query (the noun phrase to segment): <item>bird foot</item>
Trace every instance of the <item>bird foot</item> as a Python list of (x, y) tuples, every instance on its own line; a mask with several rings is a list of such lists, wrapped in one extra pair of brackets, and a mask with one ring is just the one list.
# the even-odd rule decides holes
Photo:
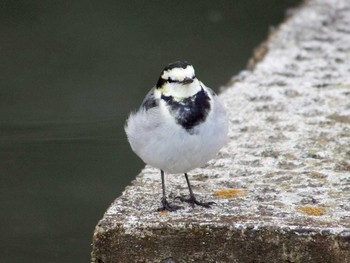
[(170, 204), (166, 199), (167, 198), (163, 198), (161, 199), (162, 207), (157, 208), (157, 212), (167, 211), (171, 212), (176, 211), (180, 209), (183, 209), (183, 207), (175, 205)]
[(211, 206), (217, 204), (214, 202), (201, 202), (196, 199), (193, 195), (189, 195), (191, 196), (188, 198), (180, 197), (182, 196), (175, 197), (175, 199), (179, 199), (181, 202), (185, 202), (189, 203), (192, 207), (193, 209), (195, 205), (201, 206), (207, 208), (211, 208)]

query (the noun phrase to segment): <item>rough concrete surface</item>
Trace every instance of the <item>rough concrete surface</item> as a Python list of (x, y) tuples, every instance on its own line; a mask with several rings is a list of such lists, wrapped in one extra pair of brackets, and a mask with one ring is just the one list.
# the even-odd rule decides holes
[[(96, 227), (93, 239), (92, 262), (244, 262), (350, 262), (350, 0), (310, 0), (271, 35), (266, 45), (267, 52), (264, 58), (256, 64), (252, 72), (243, 72), (232, 80), (230, 86), (221, 95), (227, 107), (230, 118), (229, 141), (214, 160), (210, 161), (207, 166), (190, 172), (189, 176), (198, 199), (214, 201), (218, 204), (210, 209), (197, 207), (193, 208), (183, 203), (184, 209), (173, 213), (154, 212), (160, 204), (161, 186), (159, 171), (147, 166), (121, 196), (114, 201)], [(188, 193), (184, 175), (166, 175), (167, 192), (170, 198)]]

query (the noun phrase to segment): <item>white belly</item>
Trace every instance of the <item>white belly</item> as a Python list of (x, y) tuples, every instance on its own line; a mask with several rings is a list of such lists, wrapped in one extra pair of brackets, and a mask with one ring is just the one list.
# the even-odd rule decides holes
[(130, 144), (135, 153), (146, 163), (152, 166), (163, 170), (169, 173), (185, 173), (195, 168), (203, 166), (207, 162), (214, 157), (227, 140), (228, 123), (225, 111), (220, 102), (216, 101), (216, 106), (208, 116), (206, 121), (194, 127), (192, 132), (190, 133), (168, 116), (164, 116), (157, 110), (142, 111), (130, 116), (127, 123), (126, 130)]

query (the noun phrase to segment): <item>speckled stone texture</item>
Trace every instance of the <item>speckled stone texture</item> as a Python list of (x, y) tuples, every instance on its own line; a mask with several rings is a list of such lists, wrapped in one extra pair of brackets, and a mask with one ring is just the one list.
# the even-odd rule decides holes
[[(154, 212), (160, 204), (161, 190), (160, 173), (155, 169), (147, 167), (109, 208), (94, 230), (92, 262), (99, 263), (126, 262), (308, 262), (329, 263), (350, 262), (350, 0), (310, 0), (272, 34), (264, 47), (268, 49), (265, 57), (256, 64), (253, 71), (243, 72), (232, 80), (228, 87), (221, 95), (227, 107), (230, 118), (229, 140), (218, 156), (205, 167), (191, 171), (189, 175), (194, 191), (201, 200), (214, 201), (218, 204), (210, 209), (197, 207), (193, 208), (183, 203), (184, 209), (173, 213)], [(166, 175), (166, 182), (169, 199), (188, 193), (184, 175)]]

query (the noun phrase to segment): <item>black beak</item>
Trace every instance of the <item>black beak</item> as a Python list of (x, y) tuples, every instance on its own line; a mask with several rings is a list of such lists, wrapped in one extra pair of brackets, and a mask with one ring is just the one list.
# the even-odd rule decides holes
[(189, 84), (193, 82), (193, 79), (191, 78), (186, 78), (182, 81), (180, 82), (183, 84)]

